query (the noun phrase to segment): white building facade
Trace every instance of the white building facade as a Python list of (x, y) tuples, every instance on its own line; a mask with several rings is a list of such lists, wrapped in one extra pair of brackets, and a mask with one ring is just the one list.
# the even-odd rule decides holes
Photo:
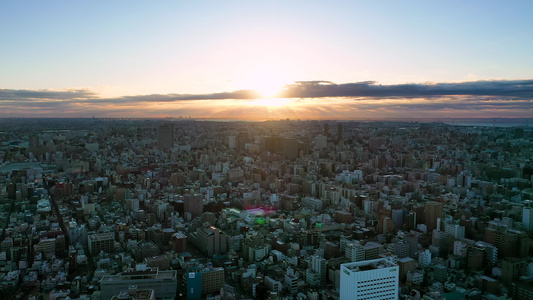
[(399, 266), (396, 264), (386, 259), (375, 259), (358, 262), (354, 262), (341, 265), (340, 294), (340, 300), (347, 300), (380, 299), (387, 300), (397, 300), (399, 291)]

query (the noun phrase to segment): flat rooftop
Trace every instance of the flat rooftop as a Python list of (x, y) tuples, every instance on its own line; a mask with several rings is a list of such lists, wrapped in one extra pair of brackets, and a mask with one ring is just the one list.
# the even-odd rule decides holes
[(368, 260), (366, 261), (354, 262), (340, 265), (354, 272), (366, 271), (370, 270), (379, 269), (398, 266), (398, 265), (392, 262), (387, 259), (381, 258), (383, 259)]
[(145, 271), (138, 271), (124, 272), (117, 275), (104, 275), (101, 280), (102, 283), (107, 282), (117, 282), (142, 279), (173, 279), (177, 278), (177, 270), (156, 271), (158, 270), (147, 270)]
[(89, 240), (96, 241), (100, 240), (104, 240), (113, 239), (114, 241), (114, 237), (110, 232), (107, 232), (103, 233), (98, 233), (92, 234), (88, 236)]

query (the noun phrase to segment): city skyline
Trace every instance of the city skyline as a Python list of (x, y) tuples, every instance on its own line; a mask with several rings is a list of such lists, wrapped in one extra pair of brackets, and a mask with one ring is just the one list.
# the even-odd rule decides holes
[(533, 58), (529, 54), (532, 44), (528, 29), (533, 27), (533, 4), (523, 1), (508, 3), (474, 1), (467, 3), (458, 2), (432, 3), (414, 1), (406, 3), (384, 2), (377, 3), (338, 1), (332, 4), (318, 1), (253, 3), (200, 1), (192, 3), (161, 2), (157, 5), (139, 2), (43, 3), (35, 2), (30, 5), (3, 1), (0, 22), (0, 73), (0, 117), (101, 117), (124, 118), (188, 117), (210, 119), (265, 120), (274, 119), (317, 119), (350, 120), (408, 118), (526, 118), (532, 115), (533, 83)]

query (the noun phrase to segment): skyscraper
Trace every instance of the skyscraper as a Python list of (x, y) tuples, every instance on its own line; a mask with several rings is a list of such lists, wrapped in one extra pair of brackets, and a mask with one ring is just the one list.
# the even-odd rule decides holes
[(172, 149), (174, 142), (174, 128), (172, 123), (167, 123), (158, 127), (157, 132), (157, 145), (160, 150), (168, 150)]
[(437, 228), (437, 220), (443, 216), (443, 204), (438, 202), (432, 201), (431, 202), (427, 202), (425, 205), (425, 223), (427, 226), (428, 230), (432, 230)]
[(341, 265), (340, 294), (340, 299), (344, 300), (367, 299), (387, 299), (394, 300), (398, 299), (399, 285), (399, 266), (388, 260), (383, 258), (381, 259), (369, 260), (344, 264)]
[(343, 139), (343, 124), (339, 123), (337, 125), (337, 144), (341, 143)]
[(35, 134), (31, 134), (29, 138), (29, 143), (30, 151), (35, 155), (37, 155), (40, 149), (39, 150), (40, 145), (39, 136)]
[(522, 222), (527, 232), (532, 232), (533, 230), (533, 201), (529, 200), (527, 200), (523, 202), (524, 204), (523, 209)]

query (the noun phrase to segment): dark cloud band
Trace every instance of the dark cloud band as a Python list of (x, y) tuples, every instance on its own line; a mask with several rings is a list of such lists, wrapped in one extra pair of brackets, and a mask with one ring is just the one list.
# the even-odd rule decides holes
[[(337, 84), (327, 81), (301, 81), (285, 86), (278, 96), (282, 98), (290, 98), (294, 107), (283, 108), (286, 112), (290, 109), (309, 112), (309, 115), (325, 116), (344, 115), (349, 112), (379, 110), (383, 112), (395, 111), (399, 113), (459, 111), (463, 112), (488, 111), (505, 111), (512, 115), (533, 115), (533, 80), (500, 80), (453, 83), (438, 83), (381, 85), (371, 81), (353, 83)], [(89, 90), (78, 89), (57, 91), (47, 90), (28, 90), (0, 89), (0, 117), (11, 117), (10, 112), (19, 112), (24, 115), (37, 115), (47, 112), (48, 116), (62, 116), (66, 112), (75, 112), (71, 115), (81, 115), (103, 113), (110, 115), (117, 111), (125, 111), (133, 113), (144, 107), (142, 113), (160, 114), (165, 113), (184, 113), (187, 109), (188, 115), (199, 113), (200, 109), (207, 114), (209, 110), (214, 111), (216, 104), (205, 102), (209, 100), (228, 101), (236, 111), (242, 112), (248, 108), (252, 114), (260, 107), (250, 108), (240, 104), (261, 98), (257, 91), (249, 90), (204, 94), (163, 94), (139, 95), (105, 98)], [(150, 111), (145, 109), (150, 106)]]

